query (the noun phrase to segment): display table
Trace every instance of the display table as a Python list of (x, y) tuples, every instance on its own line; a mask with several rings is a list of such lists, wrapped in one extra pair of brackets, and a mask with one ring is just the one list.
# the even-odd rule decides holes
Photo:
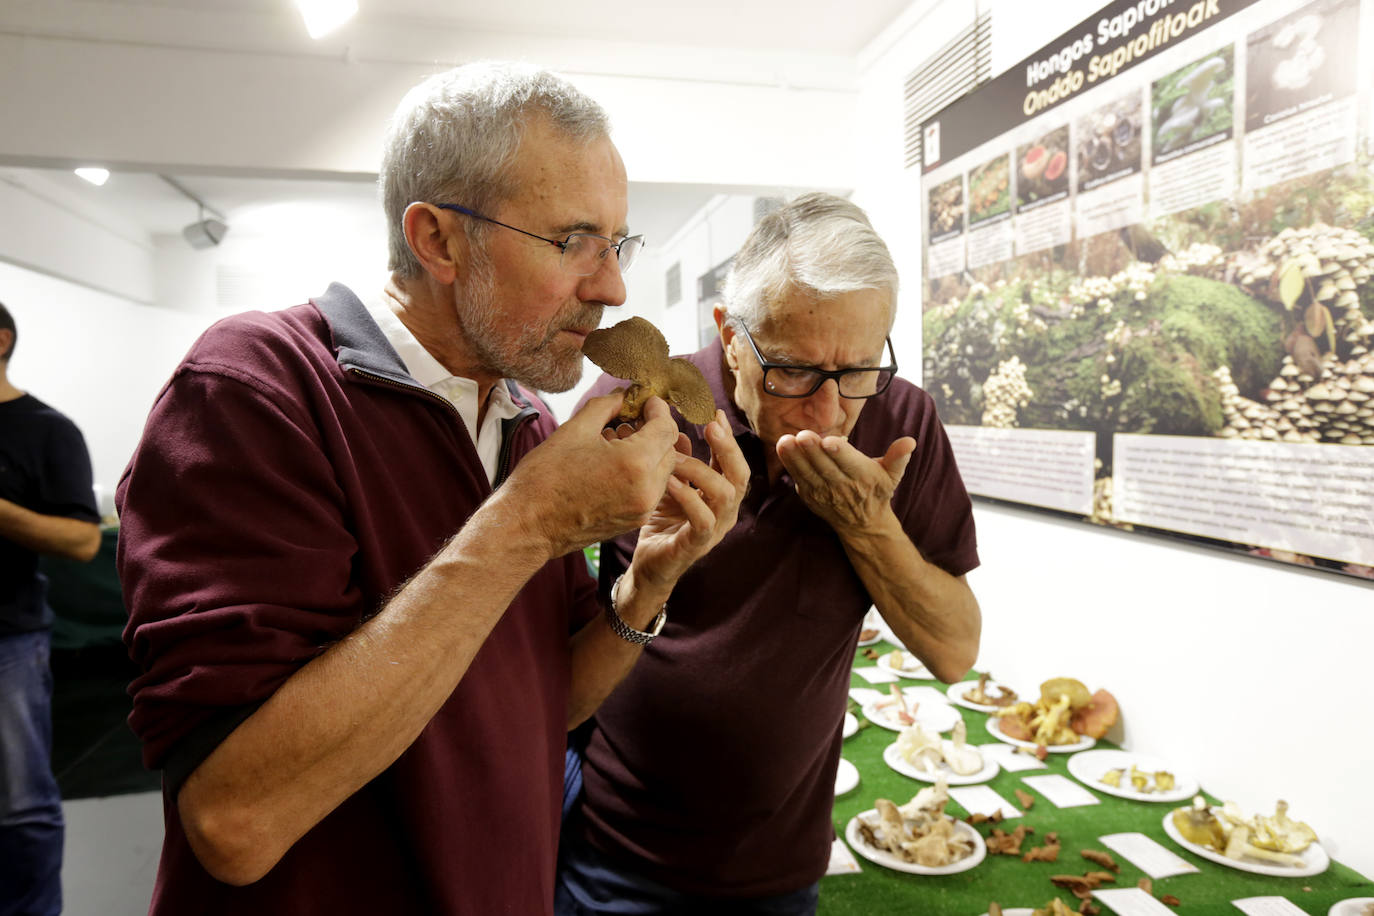
[[(1093, 791), (1101, 804), (1059, 808), (1021, 780), (1039, 774), (1059, 774), (1069, 779), (1068, 754), (1050, 754), (1045, 769), (1010, 772), (1003, 769), (985, 785), (1019, 808), (1014, 789), (1020, 789), (1036, 798), (1031, 810), (1000, 825), (1007, 833), (1023, 822), (1035, 830), (1021, 848), (1042, 845), (1046, 833), (1058, 832), (1062, 849), (1057, 862), (1023, 862), (1020, 857), (989, 854), (980, 865), (959, 874), (933, 877), (898, 873), (854, 854), (863, 872), (828, 876), (821, 881), (820, 916), (874, 916), (878, 914), (932, 914), (936, 916), (980, 916), (994, 900), (1004, 907), (1041, 907), (1057, 895), (1076, 912), (1080, 901), (1050, 882), (1051, 875), (1080, 875), (1101, 868), (1080, 856), (1082, 848), (1111, 852), (1098, 838), (1106, 834), (1141, 832), (1198, 868), (1198, 873), (1153, 880), (1154, 894), (1178, 897), (1177, 913), (1210, 914), (1241, 913), (1230, 900), (1275, 895), (1285, 897), (1310, 916), (1325, 916), (1335, 902), (1357, 897), (1374, 897), (1374, 882), (1334, 860), (1324, 873), (1307, 877), (1271, 877), (1239, 871), (1193, 855), (1168, 838), (1161, 823), (1168, 812), (1186, 803), (1149, 803), (1128, 800)], [(883, 750), (897, 739), (897, 733), (871, 724), (844, 740), (842, 757), (856, 765), (861, 777), (858, 787), (836, 798), (834, 817), (835, 832), (841, 838), (851, 817), (873, 807), (876, 798), (887, 798), (901, 805), (927, 784), (895, 772), (882, 759)], [(991, 744), (997, 740), (986, 729), (987, 714), (956, 706), (965, 721), (970, 745)], [(1101, 890), (1133, 887), (1146, 874), (1119, 855), (1111, 853), (1121, 867), (1115, 884), (1102, 884)], [(1212, 802), (1224, 801), (1225, 786), (1203, 786), (1204, 795)], [(927, 685), (944, 692), (945, 686), (935, 681), (902, 679), (900, 686)], [(952, 798), (945, 811), (956, 818), (968, 814)], [(887, 690), (887, 685), (872, 685), (855, 674), (851, 686)], [(1033, 702), (1039, 685), (1016, 685)], [(1321, 827), (1298, 810), (1290, 813), (1299, 820), (1308, 820), (1320, 835)], [(984, 823), (976, 828), (986, 839), (994, 825)], [(856, 653), (856, 668), (874, 662)], [(872, 648), (883, 654), (894, 647), (881, 643)], [(1108, 741), (1098, 741), (1097, 748), (1116, 747)], [(1114, 912), (1100, 903), (1102, 914)], [(861, 727), (867, 721), (856, 711)]]

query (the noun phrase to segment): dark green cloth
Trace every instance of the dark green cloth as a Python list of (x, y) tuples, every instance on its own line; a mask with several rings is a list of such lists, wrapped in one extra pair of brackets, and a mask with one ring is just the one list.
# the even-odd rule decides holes
[[(1102, 804), (1060, 809), (1022, 782), (1022, 777), (1048, 773), (1067, 774), (1067, 754), (1051, 754), (1046, 768), (1012, 773), (1002, 770), (987, 785), (1018, 808), (1014, 790), (1020, 788), (1036, 798), (1032, 810), (1001, 825), (1008, 832), (1023, 822), (1036, 830), (1022, 848), (1041, 845), (1046, 832), (1057, 831), (1062, 849), (1057, 863), (1024, 862), (1018, 857), (991, 855), (971, 870), (950, 876), (917, 876), (890, 870), (856, 855), (862, 874), (828, 876), (821, 881), (819, 916), (880, 916), (884, 914), (931, 914), (935, 916), (975, 916), (987, 912), (990, 901), (1009, 907), (1041, 907), (1057, 895), (1076, 912), (1079, 900), (1050, 883), (1050, 875), (1083, 873), (1100, 868), (1079, 856), (1082, 849), (1110, 850), (1096, 839), (1104, 834), (1142, 832), (1199, 868), (1199, 873), (1154, 880), (1155, 895), (1173, 894), (1182, 902), (1176, 911), (1183, 914), (1240, 914), (1230, 900), (1255, 896), (1283, 895), (1312, 916), (1324, 916), (1333, 903), (1351, 897), (1374, 896), (1374, 882), (1335, 861), (1322, 875), (1300, 878), (1267, 877), (1236, 870), (1202, 859), (1180, 848), (1163, 832), (1163, 817), (1179, 805), (1137, 802), (1095, 792)], [(881, 759), (884, 748), (895, 741), (898, 733), (867, 723), (859, 712), (860, 732), (844, 741), (842, 756), (856, 765), (860, 774), (860, 786), (835, 801), (834, 816), (835, 833), (842, 838), (848, 821), (882, 797), (902, 805), (926, 784), (896, 773)], [(986, 729), (987, 714), (955, 706), (964, 717), (971, 745), (995, 742)], [(1145, 874), (1113, 853), (1121, 868), (1117, 882), (1101, 888), (1133, 887)], [(1204, 786), (1206, 797), (1215, 802), (1225, 797), (1226, 786)], [(968, 814), (951, 799), (946, 811), (959, 818)], [(927, 684), (943, 691), (939, 682), (902, 680), (902, 685)], [(852, 686), (873, 687), (855, 674)], [(986, 839), (993, 825), (976, 827)], [(856, 666), (872, 663), (856, 654)], [(885, 653), (893, 647), (881, 644), (873, 648)], [(1097, 747), (1115, 747), (1101, 740)], [(1103, 904), (1102, 914), (1113, 912)]]
[(55, 650), (70, 650), (120, 644), (127, 617), (124, 606), (115, 561), (118, 527), (103, 527), (100, 550), (93, 561), (86, 563), (46, 555), (40, 562), (40, 570), (49, 580), (48, 601), (55, 615), (52, 631), (52, 645)]

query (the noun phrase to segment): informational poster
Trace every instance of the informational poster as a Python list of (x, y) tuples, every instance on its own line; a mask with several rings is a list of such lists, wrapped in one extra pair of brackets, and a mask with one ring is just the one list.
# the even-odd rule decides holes
[(1374, 0), (1119, 0), (923, 124), (922, 204), (926, 209), (923, 333), (924, 385), (935, 398), (971, 494), (1122, 528), (1174, 537), (1374, 580), (1374, 100)]

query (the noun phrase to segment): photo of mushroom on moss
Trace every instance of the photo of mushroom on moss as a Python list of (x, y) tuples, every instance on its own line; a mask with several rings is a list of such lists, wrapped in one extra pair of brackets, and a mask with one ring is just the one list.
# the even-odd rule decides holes
[(1091, 113), (1077, 122), (1075, 135), (1078, 158), (1078, 187), (1080, 191), (1088, 190), (1115, 177), (1139, 171), (1141, 167), (1141, 137), (1142, 95), (1137, 91)]
[(962, 231), (964, 214), (964, 197), (962, 176), (958, 176), (934, 188), (928, 195), (928, 219), (930, 238), (934, 241)]
[[(1093, 520), (1110, 524), (1111, 434), (1134, 433), (1336, 445), (1374, 445), (1374, 174), (1369, 159), (1275, 185), (1239, 202), (1223, 201), (1127, 228), (928, 283), (923, 323), (924, 379), (946, 424), (1078, 430), (1098, 432), (1098, 491)], [(1374, 569), (1344, 570), (1374, 578)]]
[(1191, 144), (1233, 130), (1234, 122), (1234, 45), (1228, 44), (1211, 54), (1163, 77), (1152, 84), (1153, 161), (1157, 163), (1164, 157)]
[(1018, 147), (1016, 154), (1018, 164), (1017, 181), (1018, 208), (1024, 208), (1027, 204), (1067, 192), (1069, 184), (1068, 155), (1069, 139), (1068, 125), (1064, 125), (1043, 135), (1031, 143)]
[(1256, 130), (1290, 114), (1297, 113), (1305, 103), (1348, 96), (1356, 91), (1358, 66), (1359, 0), (1318, 0), (1246, 37), (1246, 131)]
[(1010, 211), (1010, 173), (1008, 156), (1002, 155), (972, 171), (969, 177), (969, 225), (974, 224)]

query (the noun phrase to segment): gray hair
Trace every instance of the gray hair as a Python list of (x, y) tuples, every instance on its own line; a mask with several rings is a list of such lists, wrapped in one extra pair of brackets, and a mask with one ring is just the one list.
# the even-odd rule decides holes
[[(464, 65), (430, 77), (409, 91), (398, 106), (387, 131), (379, 180), (381, 196), (388, 223), (389, 268), (403, 278), (415, 278), (422, 271), (404, 236), (403, 219), (406, 208), (414, 201), (457, 203), (485, 214), (517, 193), (508, 175), (530, 116), (541, 116), (570, 139), (591, 142), (609, 134), (609, 120), (603, 108), (563, 78), (525, 63), (481, 62)], [(467, 219), (466, 232), (476, 242), (487, 224)]]
[(889, 290), (895, 304), (899, 276), (890, 252), (860, 207), (831, 193), (815, 192), (800, 196), (769, 213), (758, 222), (736, 256), (723, 289), (724, 307), (731, 322), (755, 329), (768, 308), (794, 292), (805, 291), (822, 298), (863, 289)]

